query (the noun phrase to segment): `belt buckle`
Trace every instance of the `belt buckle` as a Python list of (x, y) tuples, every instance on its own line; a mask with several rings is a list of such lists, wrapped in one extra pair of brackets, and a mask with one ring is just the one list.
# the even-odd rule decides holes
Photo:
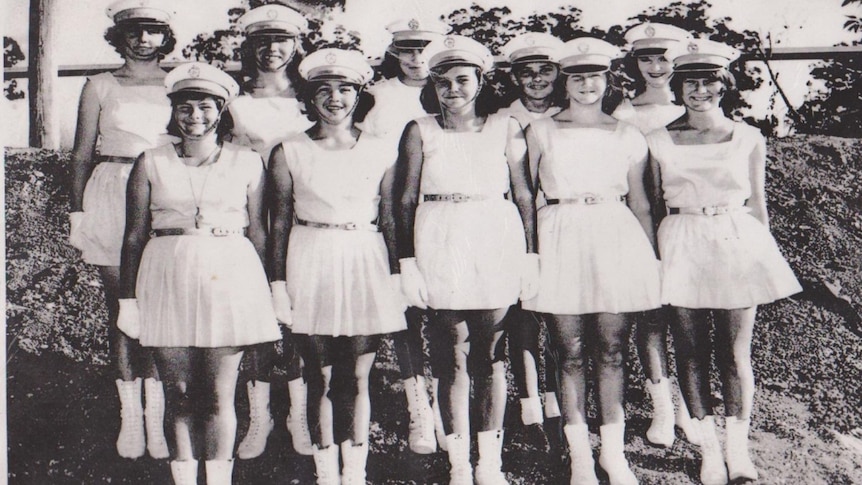
[(452, 194), (452, 202), (459, 203), (467, 201), (470, 199), (469, 195), (458, 193), (454, 193), (456, 194)]
[(358, 228), (357, 224), (352, 222), (348, 223), (346, 223), (342, 224), (343, 229), (346, 230), (357, 230)]
[(228, 236), (230, 232), (226, 229), (219, 227), (213, 227), (211, 231), (213, 236), (216, 237), (221, 237)]
[(600, 200), (597, 196), (593, 195), (587, 195), (583, 197), (584, 204), (589, 205), (593, 205), (598, 204)]
[(710, 206), (706, 207), (702, 207), (702, 213), (707, 216), (714, 216), (718, 214), (719, 214), (719, 207), (715, 206)]

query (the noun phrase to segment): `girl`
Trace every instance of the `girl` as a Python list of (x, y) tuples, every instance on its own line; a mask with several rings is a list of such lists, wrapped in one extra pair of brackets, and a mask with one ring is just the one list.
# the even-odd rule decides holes
[[(642, 23), (626, 31), (625, 38), (630, 47), (629, 55), (624, 59), (626, 72), (635, 79), (635, 97), (630, 101), (626, 100), (614, 111), (613, 116), (618, 119), (635, 125), (644, 135), (677, 119), (684, 114), (685, 108), (675, 103), (669, 84), (673, 70), (672, 64), (665, 55), (667, 49), (691, 38), (687, 32), (674, 26), (658, 23)], [(675, 416), (667, 367), (667, 317), (659, 310), (642, 314), (635, 328), (637, 349), (646, 377), (646, 388), (653, 404), (653, 415), (651, 424), (646, 434), (647, 440), (653, 444), (668, 447), (674, 442), (674, 423), (682, 429), (689, 442), (696, 444), (697, 440), (687, 408), (681, 404)]]
[[(425, 101), (436, 100), (439, 108), (429, 107), (429, 112), (440, 112), (408, 123), (401, 141), (397, 187), (403, 188), (396, 199), (402, 286), (410, 305), (433, 309), (431, 349), (435, 375), (440, 379), (439, 395), (451, 471), (451, 484), (473, 484), (473, 472), (470, 462), (470, 381), (472, 377), (477, 402), (479, 458), (475, 479), (480, 484), (507, 483), (501, 468), (502, 427), (506, 400), (505, 369), (498, 343), (502, 334), (502, 321), (510, 306), (521, 297), (532, 296), (539, 263), (535, 253), (534, 208), (522, 132), (516, 120), (507, 116), (490, 115), (483, 95), (484, 75), (494, 64), (489, 50), (470, 38), (449, 35), (426, 46), (432, 82), (423, 94)], [(511, 191), (515, 205), (505, 198)]]
[(343, 464), (340, 484), (365, 484), (370, 419), (369, 378), (381, 335), (406, 329), (403, 303), (396, 280), (389, 274), (395, 266), (394, 231), (390, 207), (391, 166), (394, 162), (394, 147), (356, 128), (354, 123), (363, 119), (374, 99), (362, 90), (374, 73), (360, 52), (325, 48), (309, 55), (299, 66), (299, 72), (307, 82), (300, 93), (314, 127), (291, 137), (274, 149), (269, 169), (273, 187), (272, 214), (272, 249), (268, 262), (273, 279), (272, 288), (279, 320), (292, 323), (306, 366), (308, 386), (308, 420), (312, 432), (313, 452), (318, 484), (339, 484), (339, 447)]
[(552, 117), (534, 121), (526, 131), (531, 164), (538, 166), (539, 184), (548, 202), (538, 215), (539, 251), (542, 262), (538, 296), (523, 306), (528, 309), (549, 314), (549, 325), (555, 348), (560, 356), (563, 415), (571, 460), (571, 484), (597, 484), (586, 419), (586, 354), (592, 352), (597, 375), (598, 405), (602, 421), (600, 463), (614, 485), (638, 483), (624, 455), (624, 398), (625, 364), (632, 313), (659, 307), (659, 274), (653, 246), (653, 234), (643, 176), (647, 161), (647, 146), (638, 129), (609, 116), (622, 97), (609, 70), (612, 60), (620, 56), (619, 49), (601, 40), (585, 37), (567, 42), (563, 47), (560, 64), (566, 77), (567, 108)]
[[(118, 372), (116, 383), (121, 405), (121, 425), (116, 445), (119, 456), (138, 459), (147, 450), (152, 458), (168, 458), (168, 449), (164, 434), (164, 390), (150, 354), (141, 350), (137, 342), (115, 329), (118, 307), (120, 257), (125, 220), (126, 186), (135, 159), (142, 151), (170, 142), (165, 129), (170, 118), (170, 104), (162, 86), (165, 75), (158, 62), (174, 48), (176, 42), (170, 25), (173, 8), (160, 0), (119, 0), (107, 8), (106, 13), (115, 23), (105, 34), (105, 38), (123, 58), (123, 65), (118, 70), (89, 77), (81, 94), (74, 147), (72, 153), (72, 184), (70, 198), (70, 244), (80, 250), (84, 261), (98, 266), (104, 290), (109, 319), (108, 331), (111, 353)], [(141, 403), (141, 381), (143, 377), (146, 407)]]
[(233, 125), (224, 105), (238, 93), (238, 86), (229, 75), (204, 63), (187, 63), (176, 68), (165, 79), (173, 110), (168, 132), (181, 137), (181, 142), (145, 151), (136, 162), (129, 180), (127, 222), (122, 257), (119, 327), (129, 335), (140, 334), (141, 345), (155, 348), (156, 363), (168, 386), (168, 401), (174, 435), (171, 468), (176, 484), (197, 483), (197, 459), (205, 458), (208, 484), (230, 484), (236, 427), (234, 397), (243, 347), (280, 338), (261, 260), (265, 249), (265, 229), (262, 210), (264, 174), (262, 160), (255, 152), (221, 141)]
[[(246, 34), (246, 40), (242, 47), (243, 72), (249, 77), (244, 84), (242, 94), (228, 105), (234, 122), (231, 141), (254, 149), (267, 162), (273, 147), (290, 135), (307, 129), (310, 124), (300, 111), (300, 104), (297, 98), (298, 66), (301, 60), (299, 52), (299, 34), (308, 27), (305, 18), (293, 9), (277, 4), (269, 4), (250, 10), (237, 21)], [(256, 458), (264, 452), (268, 436), (274, 427), (270, 409), (270, 385), (271, 373), (275, 363), (276, 351), (272, 344), (265, 344), (248, 349), (250, 380), (247, 384), (250, 415), (248, 430), (236, 453), (240, 459)], [(302, 365), (289, 327), (282, 321), (282, 344), (287, 373), (290, 408), (287, 419), (287, 427), (291, 434), (294, 450), (301, 455), (310, 455), (312, 451), (306, 416), (306, 385), (302, 375)]]
[[(720, 484), (741, 479), (756, 480), (758, 473), (748, 453), (748, 434), (755, 387), (750, 354), (757, 305), (798, 293), (801, 288), (769, 232), (764, 185), (766, 156), (764, 139), (754, 127), (728, 119), (722, 107), (732, 108), (735, 81), (727, 66), (739, 56), (735, 48), (700, 38), (685, 43), (676, 50), (671, 88), (678, 103), (685, 105), (685, 116), (648, 135), (656, 201), (664, 200), (668, 215), (659, 223), (658, 242), (663, 269), (662, 302), (673, 307), (671, 323), (681, 389), (699, 432), (702, 459), (700, 477), (704, 484)], [(726, 417), (726, 466), (716, 434), (710, 391), (710, 359), (713, 351), (720, 371)], [(710, 341), (710, 326), (714, 327), (714, 342)]]

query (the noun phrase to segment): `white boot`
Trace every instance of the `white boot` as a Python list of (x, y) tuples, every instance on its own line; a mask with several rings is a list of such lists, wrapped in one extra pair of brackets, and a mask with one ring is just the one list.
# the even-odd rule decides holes
[(599, 483), (595, 473), (595, 463), (593, 457), (588, 428), (585, 422), (580, 424), (575, 424), (565, 425), (563, 429), (569, 446), (569, 450), (571, 470), (571, 485), (598, 485)]
[(307, 386), (302, 378), (298, 378), (288, 382), (288, 388), (290, 399), (290, 408), (288, 416), (286, 420), (286, 426), (291, 435), (292, 443), (294, 450), (300, 455), (307, 456), (311, 456), (313, 452), (313, 448), (307, 418)]
[(542, 423), (543, 419), (543, 411), (541, 398), (537, 396), (535, 397), (521, 398), (520, 402), (522, 423), (526, 426)]
[(692, 419), (698, 429), (701, 441), (700, 448), (702, 460), (700, 472), (700, 478), (703, 485), (725, 485), (728, 481), (728, 476), (722, 451), (716, 433), (714, 416), (705, 416), (702, 420)]
[(447, 451), (447, 441), (442, 419), (442, 413), (439, 404), (439, 379), (435, 378), (432, 378), (432, 408), (434, 420), (434, 428), (437, 442), (441, 450)]
[(700, 445), (700, 440), (698, 428), (695, 424), (691, 417), (681, 390), (677, 385), (676, 389), (678, 394), (679, 405), (677, 408), (675, 416), (675, 425), (680, 428), (683, 432), (687, 441), (692, 444), (696, 445)]
[(137, 378), (133, 381), (115, 380), (121, 405), (121, 426), (116, 445), (118, 453), (122, 458), (139, 458), (145, 454), (145, 437), (141, 389), (141, 378)]
[(475, 480), (477, 485), (506, 485), (509, 483), (501, 469), (502, 467), (502, 458), (501, 460), (503, 437), (503, 430), (493, 430), (478, 432), (478, 437), (479, 459), (475, 471)]
[(359, 445), (355, 445), (352, 440), (347, 440), (341, 443), (341, 455), (343, 464), (342, 469), (341, 480), (343, 485), (366, 485), (366, 467), (368, 454), (369, 450), (367, 442)]
[(561, 416), (561, 412), (558, 401), (557, 394), (553, 392), (548, 391), (543, 394), (544, 408), (545, 418), (556, 418)]
[(271, 416), (269, 404), (270, 398), (270, 383), (262, 381), (250, 381), (246, 383), (249, 403), (249, 413), (250, 419), (247, 433), (239, 445), (236, 455), (241, 459), (249, 459), (258, 457), (263, 453), (266, 447), (267, 439), (274, 427), (274, 422)]
[(313, 456), (315, 467), (315, 471), (317, 479), (317, 485), (340, 485), (339, 466), (339, 446), (332, 445), (328, 447), (321, 449), (316, 446), (313, 447)]
[(470, 441), (469, 436), (453, 433), (445, 437), (450, 465), (450, 485), (473, 485), (473, 471), (470, 462)]
[(146, 433), (146, 444), (149, 454), (152, 458), (159, 459), (168, 458), (169, 452), (164, 432), (165, 396), (162, 382), (152, 378), (144, 379), (145, 403), (144, 413)]
[(750, 419), (740, 419), (734, 416), (726, 417), (726, 428), (727, 438), (725, 443), (727, 464), (729, 478), (732, 482), (739, 479), (754, 480), (758, 480), (758, 472), (750, 457), (748, 434), (749, 436)]
[(233, 460), (208, 460), (205, 462), (206, 476), (206, 481), (207, 485), (231, 485), (232, 483)]
[(631, 470), (624, 454), (624, 442), (625, 422), (605, 424), (600, 427), (601, 441), (601, 450), (599, 462), (603, 469), (607, 472), (609, 479), (610, 485), (638, 485), (638, 480)]
[(175, 485), (197, 485), (198, 464), (198, 460), (189, 460), (179, 461), (175, 460), (170, 462), (171, 474)]
[(671, 396), (669, 380), (666, 378), (662, 378), (655, 384), (648, 378), (645, 386), (652, 401), (653, 407), (653, 413), (651, 425), (646, 434), (647, 440), (652, 444), (670, 448), (673, 444), (675, 436), (674, 425), (674, 409)]
[(408, 441), (410, 449), (415, 453), (422, 454), (429, 454), (435, 452), (437, 447), (434, 426), (434, 413), (429, 403), (424, 377), (416, 377), (402, 380), (406, 394), (410, 416)]

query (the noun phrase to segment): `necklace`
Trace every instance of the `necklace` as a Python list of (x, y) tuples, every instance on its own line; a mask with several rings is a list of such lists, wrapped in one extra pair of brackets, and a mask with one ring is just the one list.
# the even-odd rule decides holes
[[(186, 168), (190, 188), (195, 206), (195, 228), (200, 228), (204, 218), (201, 212), (201, 204), (205, 188), (214, 163), (209, 163), (220, 151), (221, 146), (217, 146), (207, 157), (203, 159), (202, 163), (195, 168), (204, 167), (206, 168), (206, 172), (202, 185), (201, 183), (200, 193), (198, 194), (194, 186), (191, 170), (189, 165), (183, 164)], [(184, 151), (181, 144), (180, 147), (180, 155), (185, 158)]]

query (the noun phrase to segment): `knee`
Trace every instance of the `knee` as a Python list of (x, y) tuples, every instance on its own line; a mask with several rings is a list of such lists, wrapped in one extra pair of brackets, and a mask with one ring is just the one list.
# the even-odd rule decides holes
[(600, 347), (598, 355), (598, 360), (601, 365), (605, 367), (623, 367), (625, 360), (626, 342), (606, 342)]
[(568, 373), (577, 372), (583, 370), (585, 363), (583, 348), (583, 343), (582, 339), (575, 339), (570, 345), (556, 349), (558, 365), (563, 372)]

